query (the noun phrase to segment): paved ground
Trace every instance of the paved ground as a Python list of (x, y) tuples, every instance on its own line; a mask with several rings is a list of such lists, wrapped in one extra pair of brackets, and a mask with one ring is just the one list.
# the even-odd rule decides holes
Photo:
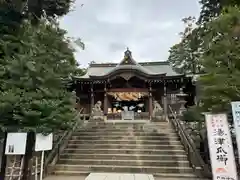
[(141, 174), (125, 173), (92, 173), (85, 179), (88, 180), (121, 180), (119, 179), (124, 180), (154, 180), (154, 179), (153, 175), (149, 174)]
[[(86, 177), (84, 176), (80, 176), (82, 177), (78, 176), (73, 176), (69, 177), (65, 176), (50, 176), (44, 179), (45, 180), (85, 180)], [(154, 180), (196, 180), (198, 179), (194, 179), (186, 178), (188, 179), (184, 178), (154, 178)]]
[(45, 180), (85, 180), (86, 176), (73, 176), (69, 177), (65, 176), (50, 176), (44, 179)]

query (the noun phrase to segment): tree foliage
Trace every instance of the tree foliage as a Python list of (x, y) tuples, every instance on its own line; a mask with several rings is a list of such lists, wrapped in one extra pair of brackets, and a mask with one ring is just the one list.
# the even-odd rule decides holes
[(183, 19), (185, 26), (185, 31), (180, 33), (181, 37), (180, 43), (173, 45), (170, 50), (170, 54), (168, 60), (174, 68), (176, 70), (181, 73), (185, 73), (186, 74), (191, 73), (195, 74), (196, 73), (205, 73), (204, 67), (201, 62), (202, 56), (207, 49), (207, 47), (202, 45), (209, 42), (204, 43), (204, 38), (211, 30), (208, 28), (207, 23), (217, 19), (220, 14), (225, 7), (232, 6), (236, 6), (240, 5), (240, 1), (236, 0), (200, 0), (201, 10), (200, 15), (197, 21), (194, 17), (188, 17)]
[(187, 48), (187, 43), (185, 42), (180, 42), (180, 43), (175, 45), (169, 50), (170, 54), (168, 60), (172, 66), (175, 71), (182, 74), (190, 72), (192, 72), (193, 69), (192, 64), (189, 64), (189, 59), (190, 61), (188, 54), (185, 53)]
[(239, 5), (240, 5), (240, 1), (238, 0), (200, 0), (201, 10), (200, 15), (198, 21), (199, 24), (203, 24), (207, 22), (209, 22), (215, 18), (219, 16), (224, 7)]
[(202, 66), (199, 60), (202, 52), (201, 43), (202, 45), (202, 40), (200, 37), (200, 32), (201, 34), (200, 28), (194, 28), (195, 22), (195, 18), (190, 16), (190, 17), (182, 19), (186, 27), (185, 28), (184, 32), (180, 32), (181, 38), (181, 42), (177, 44), (170, 48), (169, 52), (170, 54), (168, 58), (168, 60), (174, 69), (179, 73), (186, 74), (197, 73), (201, 73), (203, 70)]
[[(25, 131), (50, 132), (71, 127), (76, 113), (74, 108), (75, 100), (70, 91), (69, 93), (63, 81), (67, 79), (76, 71), (77, 65), (73, 55), (73, 50), (69, 44), (69, 40), (65, 37), (66, 31), (60, 29), (56, 20), (52, 18), (43, 18), (39, 19), (38, 24), (34, 24), (21, 13), (20, 13), (8, 4), (4, 4), (7, 6), (1, 7), (0, 21), (5, 23), (0, 28), (0, 115), (1, 119), (0, 126), (3, 131)], [(7, 18), (6, 13), (9, 15)], [(6, 11), (4, 13), (4, 7)]]
[(85, 68), (81, 68), (79, 67), (77, 68), (76, 68), (73, 74), (75, 76), (82, 76), (86, 73), (86, 69)]
[[(239, 94), (240, 82), (238, 81), (239, 71), (239, 59), (240, 55), (239, 46), (240, 18), (239, 9), (240, 1), (234, 0), (200, 0), (201, 8), (200, 17), (196, 23), (193, 18), (186, 18), (185, 21), (186, 27), (185, 31), (181, 33), (182, 37), (181, 42), (170, 49), (169, 61), (175, 69), (178, 69), (180, 73), (205, 73), (205, 75), (200, 78), (199, 85), (201, 106), (202, 111), (214, 111), (219, 112), (229, 110), (229, 103), (235, 100), (239, 100)], [(196, 64), (200, 69), (192, 67)]]
[[(1, 0), (0, 3), (0, 13), (3, 14), (7, 14), (8, 16), (4, 17), (9, 20), (10, 20), (14, 17), (20, 17), (19, 14), (24, 18), (31, 19), (32, 24), (37, 24), (41, 18), (42, 17), (44, 16), (48, 18), (53, 18), (62, 16), (67, 14), (70, 10), (72, 4), (73, 4), (74, 0), (22, 0)], [(17, 22), (20, 23), (22, 19), (21, 17)], [(17, 13), (17, 16), (13, 15)]]
[(229, 106), (231, 101), (240, 100), (240, 82), (239, 78), (240, 72), (240, 9), (236, 7), (230, 7), (225, 10), (217, 19), (208, 23), (207, 25), (210, 30), (209, 33), (204, 36), (206, 49), (209, 49), (203, 54), (202, 61), (206, 71), (206, 75), (205, 75), (200, 78), (201, 90), (201, 98), (204, 110), (209, 111), (222, 111), (229, 110)]

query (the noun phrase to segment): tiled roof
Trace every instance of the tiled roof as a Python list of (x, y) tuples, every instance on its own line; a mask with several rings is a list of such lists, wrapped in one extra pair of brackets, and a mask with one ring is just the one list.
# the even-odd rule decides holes
[(103, 76), (108, 74), (114, 71), (121, 69), (127, 69), (131, 70), (132, 69), (141, 71), (146, 74), (153, 75), (162, 74), (166, 74), (166, 76), (177, 76), (182, 75), (177, 73), (176, 73), (169, 64), (168, 62), (146, 62), (142, 63), (139, 63), (135, 65), (119, 65), (116, 63), (111, 63), (95, 64), (91, 64), (87, 71), (87, 73), (83, 76), (77, 78), (90, 78), (90, 76)]

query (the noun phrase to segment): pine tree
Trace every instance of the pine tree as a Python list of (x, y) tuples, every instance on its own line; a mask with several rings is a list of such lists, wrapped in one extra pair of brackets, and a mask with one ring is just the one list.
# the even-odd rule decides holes
[(206, 49), (208, 49), (203, 56), (203, 64), (206, 71), (206, 75), (200, 78), (201, 90), (201, 98), (204, 111), (213, 111), (222, 112), (228, 110), (230, 106), (230, 102), (233, 101), (240, 100), (240, 79), (239, 81), (240, 70), (240, 9), (236, 7), (230, 7), (225, 10), (217, 19), (210, 22), (207, 25), (210, 31), (204, 36)]
[(200, 61), (199, 61), (202, 51), (202, 46), (201, 48), (202, 40), (200, 37), (200, 34), (202, 30), (200, 27), (194, 27), (195, 25), (195, 18), (190, 16), (191, 17), (185, 18), (182, 20), (186, 26), (184, 31), (180, 33), (181, 37), (181, 42), (171, 47), (169, 51), (170, 55), (169, 54), (168, 60), (177, 73), (178, 72), (182, 74), (190, 74), (201, 73), (203, 72), (203, 68)]
[(0, 42), (0, 46), (3, 51), (4, 57), (2, 58), (0, 63), (1, 71), (0, 77), (1, 81), (0, 90), (0, 114), (1, 120), (0, 124), (2, 129), (8, 131), (25, 131), (50, 132), (64, 128), (71, 127), (75, 113), (74, 107), (71, 98), (71, 93), (67, 91), (65, 85), (62, 83), (64, 79), (68, 78), (75, 69), (77, 64), (73, 56), (73, 50), (70, 48), (68, 40), (64, 37), (66, 32), (59, 28), (58, 24), (46, 20), (42, 20), (37, 27), (33, 26), (27, 21), (22, 24), (18, 35), (6, 35)]
[(200, 0), (201, 10), (200, 15), (198, 21), (199, 24), (203, 24), (207, 22), (209, 22), (214, 19), (220, 15), (222, 10), (226, 7), (231, 6), (238, 6), (240, 5), (240, 1), (238, 0)]

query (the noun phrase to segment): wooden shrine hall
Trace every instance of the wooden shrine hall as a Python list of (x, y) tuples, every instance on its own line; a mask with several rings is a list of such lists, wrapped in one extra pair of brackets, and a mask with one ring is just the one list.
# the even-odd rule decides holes
[(139, 63), (133, 58), (132, 53), (128, 48), (124, 53), (124, 56), (120, 63), (114, 63), (90, 64), (85, 75), (73, 78), (73, 88), (75, 89), (78, 100), (78, 106), (84, 109), (84, 112), (90, 114), (97, 109), (102, 112), (105, 117), (109, 120), (114, 119), (114, 120), (123, 119), (123, 112), (130, 112), (135, 119), (151, 119), (157, 115), (167, 115), (168, 103), (174, 103), (172, 97), (172, 92), (176, 92), (180, 90), (180, 88), (188, 86), (189, 81), (191, 85), (191, 79), (181, 74), (176, 73), (171, 67), (168, 62), (147, 62)]

